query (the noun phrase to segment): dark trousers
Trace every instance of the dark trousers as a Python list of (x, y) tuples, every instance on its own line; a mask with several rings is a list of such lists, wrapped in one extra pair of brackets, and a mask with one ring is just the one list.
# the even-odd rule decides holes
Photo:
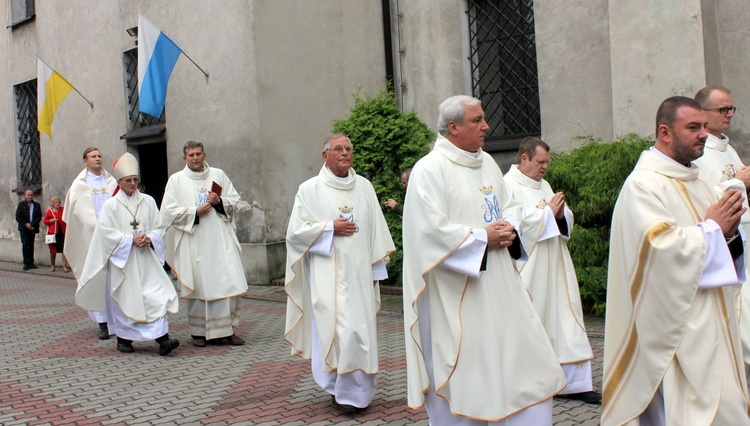
[(35, 233), (31, 230), (20, 230), (20, 235), (22, 247), (23, 263), (25, 267), (29, 267), (34, 264), (34, 247)]

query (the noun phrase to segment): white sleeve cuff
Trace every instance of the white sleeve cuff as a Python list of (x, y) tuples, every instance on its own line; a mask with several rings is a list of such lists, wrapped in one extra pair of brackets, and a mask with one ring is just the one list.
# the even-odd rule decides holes
[(372, 265), (372, 277), (373, 281), (381, 281), (388, 278), (385, 259), (379, 261)]
[[(732, 285), (736, 285), (740, 283), (738, 272), (735, 268), (736, 264), (732, 258), (725, 239), (718, 224), (711, 219), (697, 224), (703, 233), (706, 240), (707, 248), (703, 272), (699, 282), (698, 289), (704, 289)], [(744, 260), (740, 263), (744, 267)]]
[(488, 239), (486, 230), (482, 229), (473, 229), (468, 237), (458, 249), (442, 261), (442, 266), (453, 271), (476, 278), (480, 276), (480, 270), (482, 261), (487, 245)]
[(120, 269), (124, 268), (129, 256), (133, 241), (133, 236), (126, 234), (122, 239), (117, 247), (113, 252), (110, 258), (111, 263), (115, 266)]
[(333, 223), (332, 221), (328, 221), (324, 229), (316, 240), (312, 245), (309, 250), (310, 253), (329, 257), (333, 255), (334, 244)]

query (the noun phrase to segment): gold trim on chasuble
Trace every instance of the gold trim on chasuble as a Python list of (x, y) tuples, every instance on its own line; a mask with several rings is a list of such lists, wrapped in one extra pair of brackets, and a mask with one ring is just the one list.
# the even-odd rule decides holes
[[(634, 314), (630, 316), (631, 328), (628, 340), (614, 368), (609, 380), (604, 384), (603, 395), (603, 405), (605, 408), (617, 388), (632, 360), (637, 344), (638, 339), (635, 327)], [(633, 305), (633, 314), (635, 313), (635, 302), (643, 283), (643, 278), (645, 271), (645, 267), (653, 240), (658, 236), (672, 227), (664, 222), (659, 222), (652, 227), (647, 234), (643, 242), (639, 251), (638, 261), (636, 271), (631, 286), (631, 301)]]

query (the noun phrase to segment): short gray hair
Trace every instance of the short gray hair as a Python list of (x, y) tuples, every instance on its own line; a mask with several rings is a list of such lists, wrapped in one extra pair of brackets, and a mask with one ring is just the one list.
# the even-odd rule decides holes
[(458, 124), (462, 124), (465, 114), (464, 105), (477, 105), (481, 106), (481, 100), (470, 96), (462, 95), (457, 95), (447, 99), (440, 104), (438, 110), (438, 121), (437, 125), (438, 131), (441, 135), (445, 136), (449, 134), (449, 123), (452, 121)]
[(342, 137), (346, 138), (349, 143), (353, 148), (353, 145), (351, 141), (348, 136), (342, 133), (338, 133), (330, 136), (324, 141), (323, 147), (323, 151), (324, 151), (328, 150), (330, 146), (330, 142), (335, 139)]

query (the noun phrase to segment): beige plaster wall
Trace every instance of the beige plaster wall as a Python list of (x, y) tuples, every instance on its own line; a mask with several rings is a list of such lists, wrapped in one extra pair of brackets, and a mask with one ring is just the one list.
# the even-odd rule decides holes
[[(122, 59), (123, 52), (133, 48), (135, 41), (124, 30), (137, 25), (140, 10), (210, 74), (209, 80), (183, 56), (179, 58), (170, 80), (166, 106), (167, 124), (168, 174), (183, 169), (181, 146), (188, 140), (204, 141), (210, 165), (226, 170), (243, 199), (237, 217), (238, 236), (243, 244), (243, 261), (249, 281), (257, 284), (284, 275), (284, 234), (298, 184), (317, 173), (321, 163), (320, 148), (334, 118), (344, 118), (353, 102), (351, 93), (359, 88), (369, 94), (385, 87), (385, 74), (381, 3), (377, 0), (357, 1), (231, 0), (219, 2), (184, 0), (177, 2), (80, 0), (64, 2), (37, 2), (35, 20), (14, 30), (6, 29), (0, 37), (0, 135), (0, 143), (8, 155), (0, 157), (0, 183), (6, 192), (0, 199), (0, 210), (12, 213), (0, 215), (0, 259), (20, 260), (20, 245), (12, 212), (19, 199), (11, 190), (16, 187), (16, 154), (15, 101), (12, 95), (12, 85), (36, 78), (36, 52), (95, 103), (93, 109), (73, 92), (58, 109), (53, 126), (54, 142), (42, 135), (43, 191), (38, 200), (65, 194), (71, 181), (83, 167), (80, 157), (85, 146), (100, 146), (107, 166), (126, 149), (126, 143), (118, 138), (126, 132), (126, 107)], [(46, 258), (46, 247), (37, 241), (38, 262)], [(2, 2), (7, 25), (10, 21), (10, 0)]]
[(656, 2), (644, 0), (625, 1), (609, 0), (610, 43), (612, 76), (613, 130), (615, 135), (622, 135), (631, 132), (653, 136), (655, 111), (662, 100), (670, 96), (677, 95), (693, 96), (698, 89), (704, 86), (705, 78), (703, 32), (700, 0), (688, 0), (677, 2)]
[(554, 151), (563, 151), (579, 145), (573, 137), (590, 135), (608, 140), (613, 139), (612, 114), (612, 78), (610, 57), (608, 5), (606, 1), (571, 0), (564, 2), (549, 0), (536, 0), (534, 4), (534, 11), (542, 129), (542, 137)]

